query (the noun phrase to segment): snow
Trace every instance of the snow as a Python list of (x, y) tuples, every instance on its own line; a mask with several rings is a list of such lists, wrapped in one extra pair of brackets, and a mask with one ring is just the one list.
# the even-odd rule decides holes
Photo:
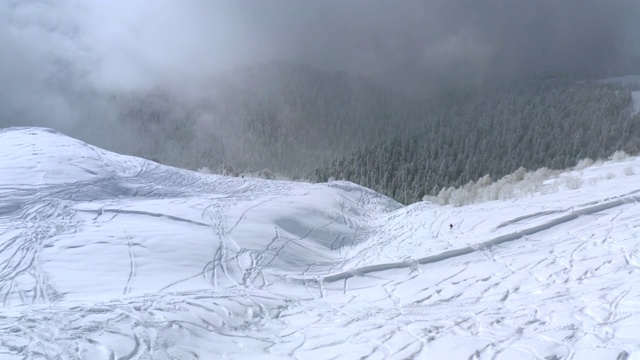
[[(13, 128), (0, 130), (0, 359), (349, 359), (358, 358), (537, 359), (544, 358), (593, 359), (611, 358), (640, 359), (640, 246), (637, 241), (640, 236), (640, 158), (600, 164), (553, 179), (559, 191), (454, 208), (424, 202), (405, 206), (361, 186), (343, 181), (315, 184), (207, 175), (164, 166), (147, 160), (110, 153), (45, 128)], [(582, 187), (567, 189), (563, 177), (581, 177)]]

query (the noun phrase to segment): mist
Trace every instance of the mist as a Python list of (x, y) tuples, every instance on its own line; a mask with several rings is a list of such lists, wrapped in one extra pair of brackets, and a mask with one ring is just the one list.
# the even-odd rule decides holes
[(186, 99), (202, 97), (208, 81), (221, 73), (241, 66), (276, 61), (308, 64), (320, 70), (343, 71), (368, 78), (377, 83), (416, 97), (425, 96), (443, 89), (478, 83), (493, 77), (549, 72), (572, 72), (604, 77), (640, 71), (640, 1), (559, 0), (511, 1), (498, 0), (464, 1), (371, 1), (365, 0), (285, 1), (108, 1), (41, 0), (37, 1), (10, 1), (0, 4), (0, 126), (33, 125), (53, 127), (69, 133), (104, 139), (104, 134), (91, 134), (91, 125), (108, 122), (116, 115), (105, 97), (118, 93), (139, 92), (161, 89)]

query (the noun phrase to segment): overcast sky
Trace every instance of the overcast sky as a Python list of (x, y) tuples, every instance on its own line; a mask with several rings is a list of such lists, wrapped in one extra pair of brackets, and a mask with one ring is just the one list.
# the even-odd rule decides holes
[(640, 69), (640, 1), (636, 0), (337, 0), (228, 0), (109, 0), (9, 0), (0, 3), (0, 109), (0, 123), (7, 122), (6, 116), (43, 116), (32, 109), (46, 109), (52, 117), (74, 116), (68, 104), (68, 96), (93, 89), (124, 90), (192, 83), (232, 66), (274, 60), (309, 63), (323, 69), (339, 69), (361, 74), (406, 91), (420, 91), (425, 88), (503, 74), (564, 70), (589, 70), (615, 75)]

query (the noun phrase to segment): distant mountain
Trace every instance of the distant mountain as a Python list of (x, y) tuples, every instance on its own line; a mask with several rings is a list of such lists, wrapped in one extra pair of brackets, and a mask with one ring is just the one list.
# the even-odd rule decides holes
[(212, 104), (236, 104), (232, 109), (227, 106), (229, 119), (239, 123), (239, 139), (245, 146), (238, 149), (244, 156), (237, 160), (240, 166), (261, 166), (287, 172), (325, 160), (373, 141), (379, 141), (387, 136), (398, 134), (411, 120), (409, 115), (419, 102), (374, 84), (365, 79), (342, 72), (329, 72), (317, 70), (305, 65), (282, 63), (273, 63), (259, 66), (241, 68), (222, 76), (214, 81), (219, 97), (210, 99)]
[(184, 94), (160, 89), (150, 92), (114, 94), (108, 99), (117, 120), (87, 131), (105, 135), (105, 142), (96, 143), (114, 150), (190, 169), (204, 167), (230, 174), (266, 169), (291, 177), (322, 181), (332, 178), (348, 180), (374, 189), (404, 203), (416, 202), (426, 194), (436, 195), (443, 187), (458, 186), (487, 175), (496, 179), (523, 166), (533, 170), (542, 167), (567, 168), (583, 158), (602, 158), (620, 149), (634, 154), (640, 147), (640, 127), (638, 117), (633, 112), (632, 86), (593, 82), (578, 82), (559, 74), (493, 81), (475, 87), (446, 89), (428, 98), (417, 95), (412, 98), (377, 85), (365, 79), (342, 72), (322, 71), (306, 65), (287, 63), (270, 63), (241, 67), (201, 81), (203, 85)]
[(344, 154), (360, 145), (379, 141), (388, 136), (398, 135), (416, 117), (412, 112), (419, 106), (419, 102), (374, 84), (365, 79), (342, 72), (326, 72), (304, 65), (284, 63), (273, 63), (237, 69), (203, 81), (204, 85), (197, 96), (184, 96), (160, 90), (151, 92), (114, 95), (111, 100), (117, 111), (118, 122), (138, 136), (137, 146), (130, 153), (175, 165), (190, 168), (202, 166), (217, 167), (224, 161), (240, 169), (258, 169), (266, 168), (287, 173), (297, 172), (301, 167), (315, 167), (318, 163)]

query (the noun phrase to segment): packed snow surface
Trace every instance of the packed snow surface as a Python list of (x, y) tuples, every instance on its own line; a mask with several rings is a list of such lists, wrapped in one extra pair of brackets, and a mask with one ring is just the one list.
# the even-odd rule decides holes
[[(314, 184), (207, 175), (164, 166), (147, 160), (110, 153), (44, 128), (0, 129), (0, 358), (7, 359), (592, 359), (640, 359), (640, 206), (640, 159), (599, 164), (555, 179), (560, 190), (456, 208), (423, 202), (405, 207), (368, 189), (346, 182)], [(579, 189), (566, 189), (560, 184), (568, 176), (582, 180)]]

